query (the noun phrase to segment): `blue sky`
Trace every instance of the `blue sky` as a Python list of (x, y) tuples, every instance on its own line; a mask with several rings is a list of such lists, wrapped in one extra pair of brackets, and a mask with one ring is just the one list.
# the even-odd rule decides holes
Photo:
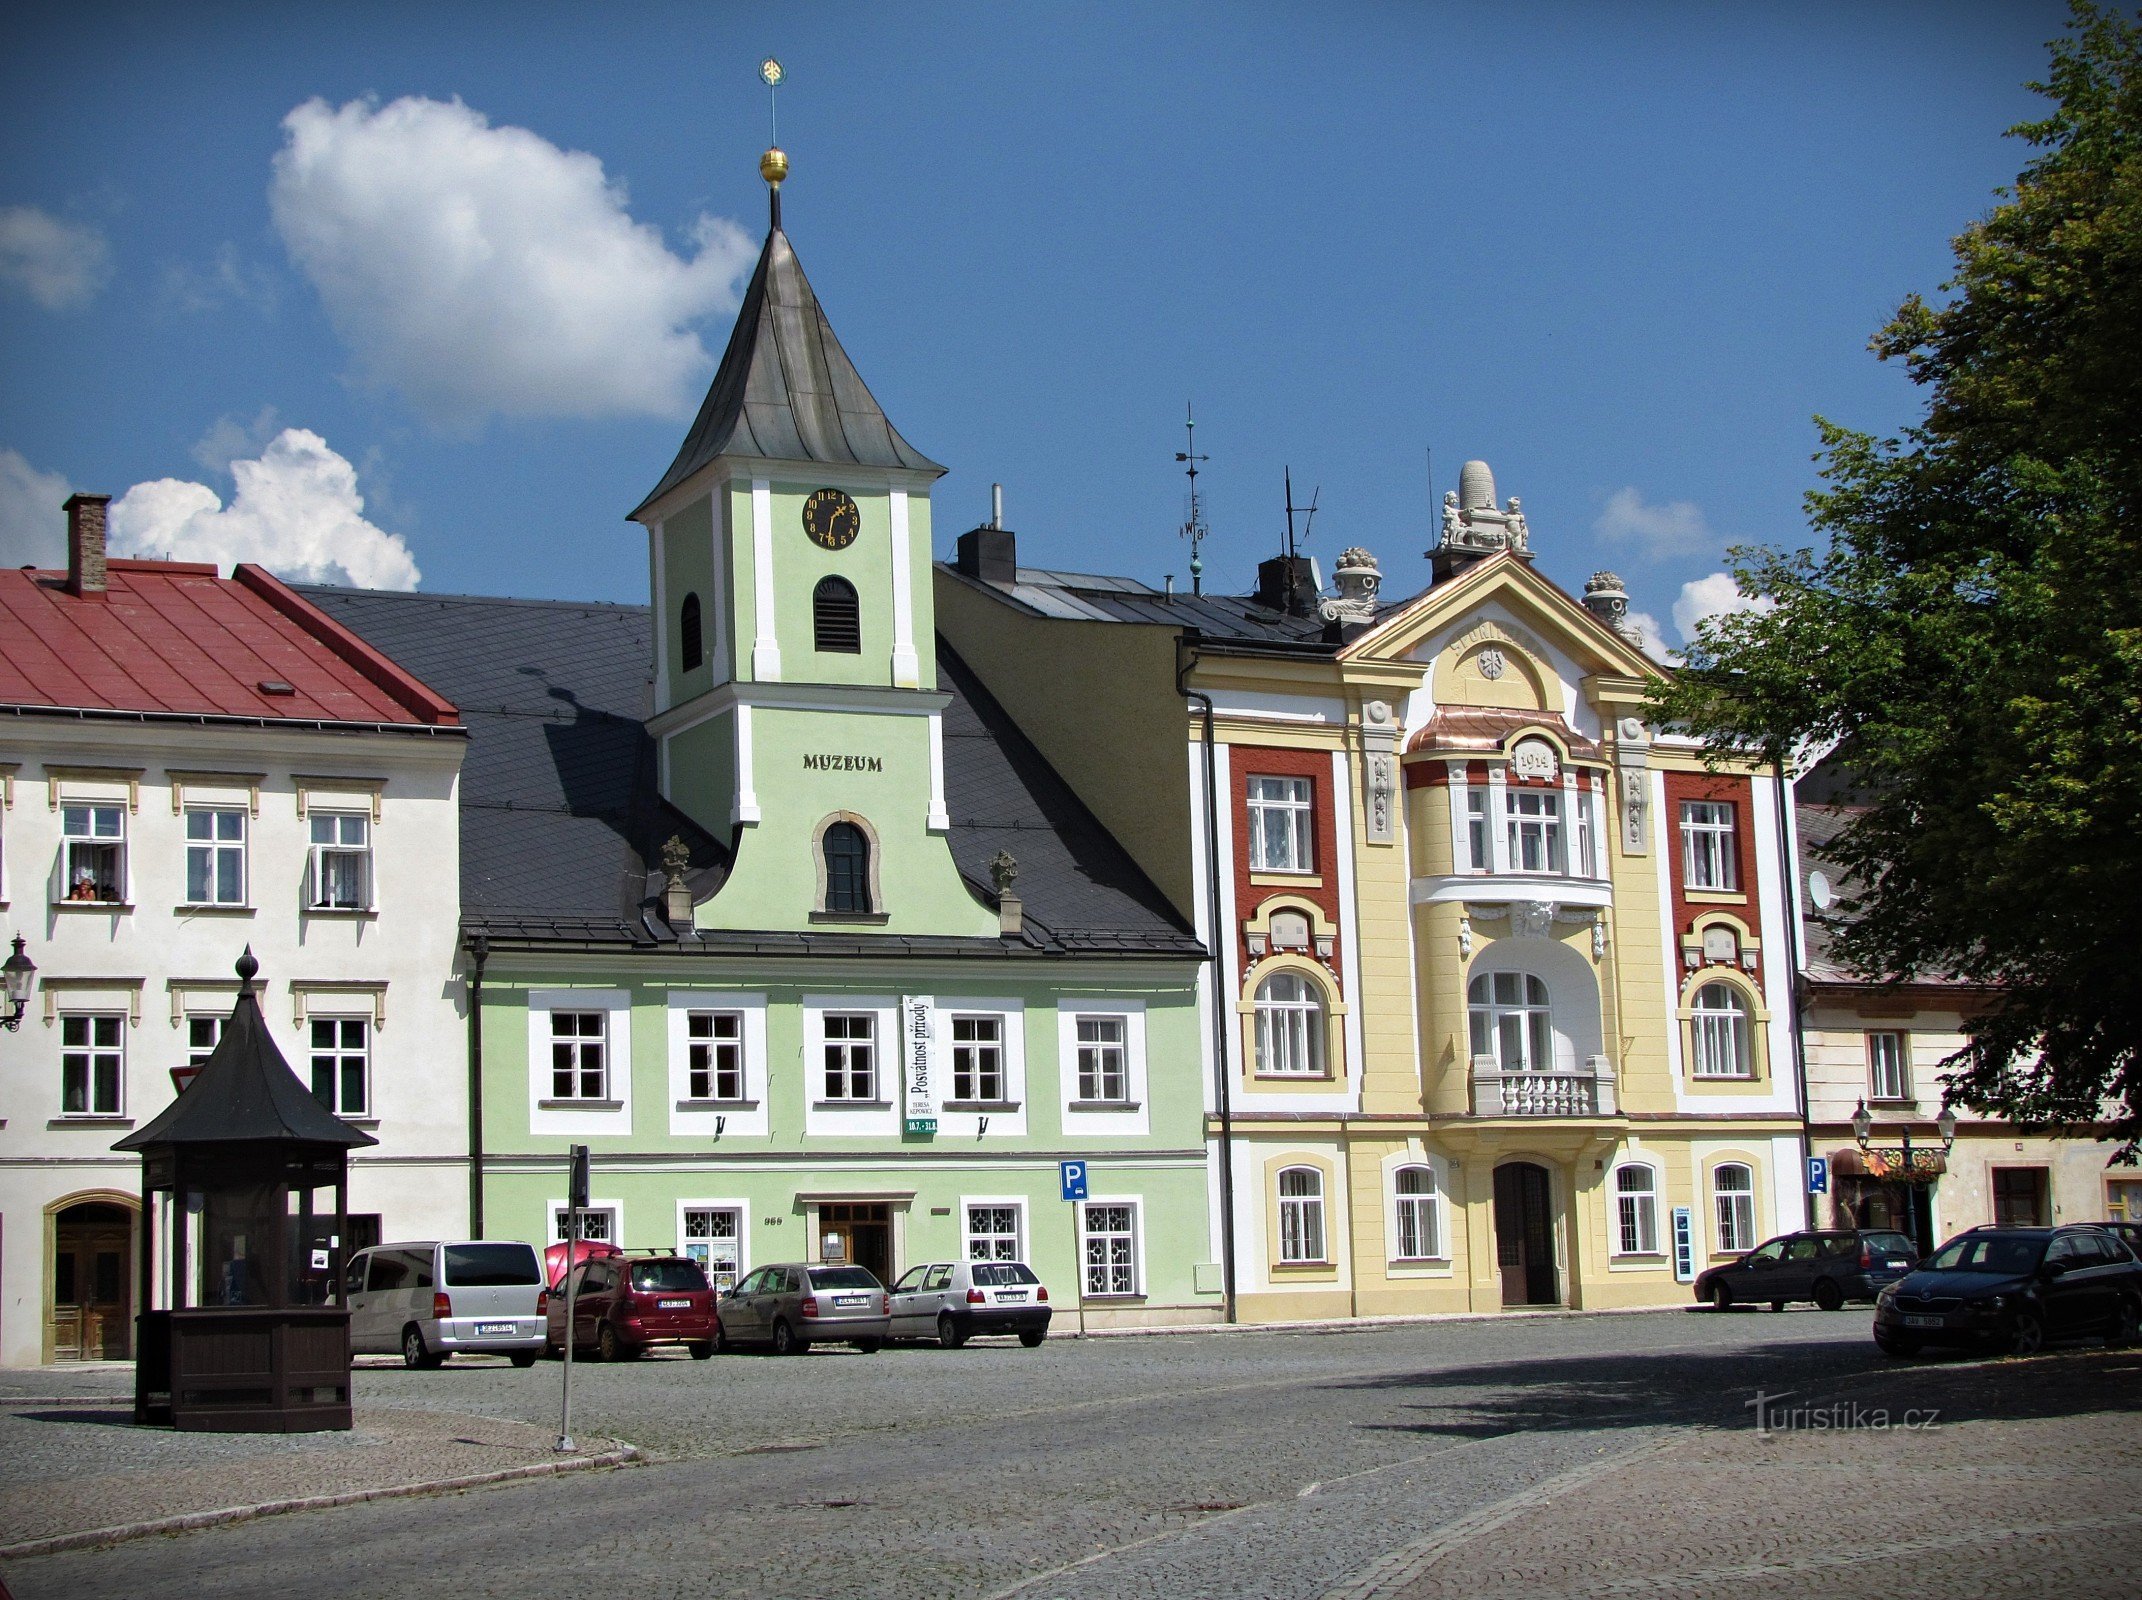
[(1002, 482), (1024, 562), (1188, 580), (1177, 450), (1187, 401), (1207, 452), (1208, 586), (1242, 591), (1283, 530), (1282, 468), (1321, 499), (1309, 553), (1369, 546), (1398, 594), (1424, 584), (1440, 494), (1477, 455), (1524, 504), (1542, 570), (1572, 590), (1609, 565), (1670, 641), (1732, 541), (1802, 543), (1816, 413), (1879, 432), (1909, 423), (1919, 396), (1863, 347), (1900, 297), (1947, 277), (1949, 236), (1990, 206), (2025, 154), (2002, 130), (2043, 105), (2027, 90), (2065, 16), (2058, 4), (628, 5), (106, 5), (13, 6), (0, 32), (0, 559), (52, 560), (68, 486), (125, 495), (117, 535), (141, 547), (428, 590), (642, 600), (644, 537), (622, 518), (665, 469), (710, 375), (765, 222), (763, 55), (781, 58), (786, 227), (845, 344), (897, 427), (950, 470), (935, 496), (940, 555)]

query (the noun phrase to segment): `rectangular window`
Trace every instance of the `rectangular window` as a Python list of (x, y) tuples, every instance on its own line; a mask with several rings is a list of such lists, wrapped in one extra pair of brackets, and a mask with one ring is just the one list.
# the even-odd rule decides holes
[(2051, 1224), (2049, 1201), (2049, 1170), (2044, 1167), (1997, 1167), (1992, 1170), (1994, 1224), (2003, 1227), (2043, 1227)]
[(1082, 1245), (1083, 1293), (1088, 1298), (1137, 1295), (1138, 1291), (1136, 1256), (1136, 1206), (1126, 1203), (1086, 1203), (1082, 1208)]
[(968, 1260), (983, 1261), (996, 1260), (1007, 1261), (1021, 1259), (1020, 1209), (1013, 1205), (989, 1204), (966, 1205), (965, 1256)]
[(311, 908), (318, 910), (371, 910), (372, 878), (368, 815), (313, 813), (309, 820), (311, 848)]
[(125, 807), (120, 803), (105, 804), (77, 803), (62, 806), (64, 848), (65, 900), (71, 903), (124, 903), (126, 893), (125, 860)]
[(1658, 1253), (1656, 1221), (1656, 1180), (1654, 1172), (1649, 1167), (1622, 1167), (1616, 1173), (1619, 1253), (1629, 1255)]
[(1431, 1169), (1415, 1166), (1400, 1169), (1396, 1176), (1395, 1208), (1397, 1258), (1403, 1260), (1429, 1260), (1441, 1257), (1438, 1199)]
[(187, 1019), (187, 1065), (198, 1066), (206, 1062), (218, 1044), (227, 1018), (220, 1015), (189, 1015)]
[(740, 1101), (744, 1098), (743, 1019), (739, 1012), (694, 1011), (687, 1013), (688, 1098), (695, 1101)]
[(1711, 801), (1684, 801), (1679, 805), (1683, 850), (1684, 886), (1691, 889), (1730, 891), (1738, 889), (1735, 808), (1731, 803)]
[(607, 1013), (600, 1011), (553, 1011), (549, 1013), (551, 1044), (551, 1097), (555, 1100), (605, 1101), (607, 1097)]
[(1294, 1168), (1280, 1172), (1278, 1184), (1279, 1230), (1279, 1257), (1283, 1263), (1321, 1263), (1326, 1259), (1322, 1176), (1311, 1169)]
[(874, 1102), (877, 1098), (874, 1047), (875, 1017), (869, 1013), (827, 1013), (824, 1018), (824, 1100)]
[(62, 1114), (68, 1116), (117, 1116), (123, 1114), (124, 1044), (125, 1017), (122, 1013), (66, 1015), (62, 1017)]
[(1868, 1032), (1869, 1098), (1875, 1100), (1903, 1101), (1910, 1097), (1906, 1035), (1895, 1031)]
[(1511, 790), (1505, 794), (1510, 871), (1529, 873), (1560, 873), (1563, 869), (1561, 847), (1560, 798), (1557, 793), (1533, 790)]
[[(580, 1211), (580, 1238), (585, 1239), (617, 1244), (619, 1232), (617, 1214), (613, 1207), (590, 1207)], [(554, 1236), (559, 1242), (569, 1239), (571, 1211), (564, 1203), (555, 1203), (553, 1212)]]
[(734, 1286), (740, 1271), (742, 1226), (742, 1215), (736, 1208), (688, 1206), (682, 1212), (682, 1253), (700, 1265), (717, 1293), (726, 1292)]
[(1248, 781), (1248, 805), (1251, 868), (1256, 871), (1309, 872), (1314, 870), (1313, 782), (1308, 778), (1251, 777)]
[(246, 902), (245, 811), (235, 809), (190, 808), (185, 812), (186, 856), (186, 902), (190, 905), (243, 906)]
[(1075, 1025), (1077, 1060), (1077, 1099), (1089, 1102), (1125, 1102), (1129, 1099), (1126, 1059), (1126, 1023), (1122, 1017), (1078, 1017)]
[(955, 1016), (952, 1020), (953, 1056), (953, 1100), (963, 1102), (1002, 1103), (1006, 1098), (1002, 1045), (1003, 1019), (997, 1015)]
[(369, 1024), (366, 1019), (350, 1017), (315, 1017), (310, 1020), (310, 1075), (313, 1094), (326, 1109), (340, 1117), (361, 1117), (368, 1113)]
[(1592, 808), (1592, 796), (1580, 789), (1572, 795), (1576, 833), (1576, 859), (1572, 870), (1577, 875), (1589, 878), (1599, 875), (1595, 862)]
[(1470, 867), (1478, 873), (1493, 870), (1489, 846), (1489, 793), (1484, 787), (1474, 786), (1467, 789), (1467, 835)]

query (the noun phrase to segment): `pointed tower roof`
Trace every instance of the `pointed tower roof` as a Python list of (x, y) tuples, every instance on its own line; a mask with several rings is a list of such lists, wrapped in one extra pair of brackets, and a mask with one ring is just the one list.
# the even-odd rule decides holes
[(666, 493), (723, 454), (780, 461), (903, 469), (941, 476), (946, 469), (915, 450), (889, 422), (837, 338), (779, 223), (777, 183), (774, 219), (712, 386), (675, 460), (656, 487), (631, 514), (636, 519)]
[(259, 966), (248, 948), (237, 964), (241, 990), (219, 1042), (194, 1079), (160, 1115), (116, 1143), (113, 1149), (144, 1151), (181, 1145), (256, 1143), (310, 1144), (352, 1147), (376, 1144), (376, 1138), (334, 1117), (296, 1077), (272, 1039), (255, 997), (253, 980)]

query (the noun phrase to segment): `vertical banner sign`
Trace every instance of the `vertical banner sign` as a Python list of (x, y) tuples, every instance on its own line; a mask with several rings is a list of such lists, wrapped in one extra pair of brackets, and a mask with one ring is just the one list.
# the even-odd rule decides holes
[(1688, 1283), (1694, 1280), (1695, 1270), (1692, 1209), (1687, 1207), (1674, 1207), (1672, 1213), (1672, 1242), (1675, 1278), (1679, 1282)]
[(933, 1070), (934, 996), (906, 996), (901, 1003), (901, 1023), (904, 1072), (904, 1132), (908, 1135), (934, 1135), (937, 1130), (937, 1095)]

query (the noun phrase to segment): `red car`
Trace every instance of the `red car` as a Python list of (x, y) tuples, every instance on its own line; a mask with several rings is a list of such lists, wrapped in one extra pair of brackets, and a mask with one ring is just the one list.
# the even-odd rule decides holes
[[(573, 1269), (574, 1352), (593, 1350), (606, 1362), (635, 1359), (657, 1344), (684, 1344), (694, 1359), (708, 1359), (714, 1352), (718, 1326), (714, 1295), (700, 1266), (690, 1259), (668, 1255), (632, 1256), (617, 1254), (584, 1260)], [(561, 1354), (568, 1296), (561, 1288), (547, 1291), (543, 1299), (547, 1354)]]
[(604, 1256), (618, 1256), (624, 1253), (618, 1246), (602, 1240), (582, 1239), (571, 1245), (564, 1242), (552, 1243), (545, 1251), (545, 1279), (554, 1294), (562, 1288), (568, 1265), (568, 1253), (574, 1263)]

